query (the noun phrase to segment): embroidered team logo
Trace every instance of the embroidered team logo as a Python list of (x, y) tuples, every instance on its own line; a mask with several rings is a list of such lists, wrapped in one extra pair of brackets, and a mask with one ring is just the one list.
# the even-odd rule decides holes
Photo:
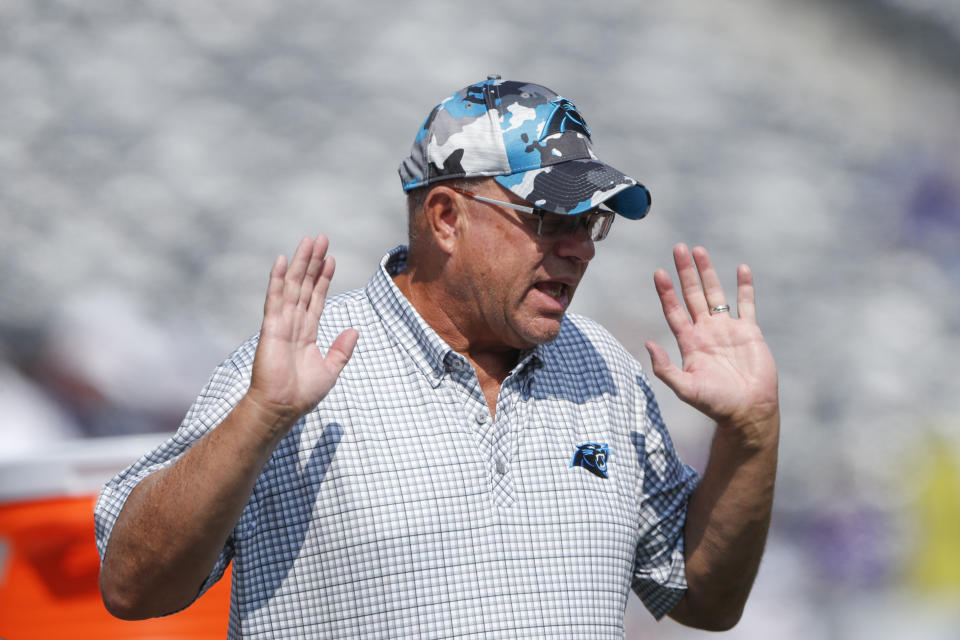
[(591, 136), (585, 120), (573, 103), (564, 98), (558, 98), (550, 102), (554, 107), (543, 129), (540, 140), (544, 139), (551, 135), (568, 131), (578, 131), (589, 139)]
[(602, 478), (607, 478), (607, 461), (610, 454), (609, 448), (606, 443), (591, 443), (593, 442), (579, 445), (570, 463), (570, 467), (579, 466)]

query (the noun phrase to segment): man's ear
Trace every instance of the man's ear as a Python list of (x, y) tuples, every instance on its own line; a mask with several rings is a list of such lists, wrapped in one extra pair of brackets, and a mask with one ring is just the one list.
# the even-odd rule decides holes
[(427, 229), (431, 235), (435, 244), (448, 255), (453, 252), (454, 246), (462, 229), (465, 218), (465, 204), (462, 198), (458, 198), (456, 192), (445, 186), (440, 185), (433, 188), (426, 196), (423, 207), (423, 213)]

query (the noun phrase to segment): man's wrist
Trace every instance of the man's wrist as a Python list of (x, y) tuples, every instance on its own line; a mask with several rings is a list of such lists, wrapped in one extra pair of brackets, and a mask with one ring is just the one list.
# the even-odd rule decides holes
[(779, 442), (780, 420), (779, 406), (758, 408), (739, 416), (717, 421), (717, 437), (725, 438), (747, 451), (761, 451), (777, 447)]
[(268, 443), (275, 443), (282, 439), (304, 414), (287, 407), (282, 407), (264, 400), (251, 388), (237, 404), (234, 410), (237, 414), (241, 424), (263, 438)]

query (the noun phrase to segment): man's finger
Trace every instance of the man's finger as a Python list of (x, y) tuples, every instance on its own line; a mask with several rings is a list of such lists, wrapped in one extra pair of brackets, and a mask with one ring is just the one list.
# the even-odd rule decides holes
[(356, 329), (350, 328), (341, 333), (333, 342), (327, 352), (325, 360), (334, 376), (338, 376), (350, 358), (358, 341), (359, 333)]
[(323, 268), (328, 244), (327, 238), (321, 234), (314, 241), (307, 265), (305, 271), (305, 276), (300, 284), (300, 288), (298, 304), (306, 306), (312, 303), (313, 294), (315, 286)]
[(755, 289), (752, 272), (748, 265), (744, 264), (739, 266), (737, 274), (738, 284), (738, 317), (751, 322), (756, 323), (755, 295)]
[(326, 256), (322, 263), (320, 272), (313, 287), (307, 311), (318, 318), (322, 313), (331, 280), (335, 271), (336, 263), (333, 256)]
[(276, 259), (271, 269), (268, 284), (267, 292), (264, 304), (264, 314), (265, 318), (273, 315), (277, 313), (282, 305), (283, 298), (284, 278), (287, 267), (286, 257), (280, 254)]
[(694, 320), (708, 313), (708, 304), (701, 283), (700, 276), (689, 249), (685, 244), (680, 243), (675, 246), (673, 254), (683, 298), (690, 314)]
[(301, 287), (312, 252), (314, 243), (313, 239), (308, 237), (304, 237), (299, 244), (288, 266), (284, 282), (284, 300), (289, 303), (296, 304), (300, 298), (301, 292)]
[(652, 368), (655, 375), (660, 379), (669, 387), (676, 392), (680, 378), (684, 374), (681, 370), (670, 362), (669, 356), (664, 349), (657, 344), (651, 341), (646, 341), (645, 346), (650, 356)]
[(727, 304), (721, 283), (715, 269), (705, 248), (701, 247), (697, 247), (693, 249), (693, 256), (703, 288), (703, 291), (709, 311), (715, 307)]
[(669, 273), (663, 269), (659, 269), (654, 274), (655, 287), (659, 296), (663, 312), (668, 325), (676, 337), (683, 331), (690, 326), (691, 321), (675, 290)]

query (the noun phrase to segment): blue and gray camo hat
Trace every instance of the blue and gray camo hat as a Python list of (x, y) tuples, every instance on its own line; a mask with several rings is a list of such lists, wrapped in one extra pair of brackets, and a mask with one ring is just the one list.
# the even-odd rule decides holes
[(587, 124), (573, 103), (541, 85), (512, 81), (501, 81), (499, 76), (490, 76), (487, 80), (464, 88), (443, 101), (433, 109), (417, 134), (409, 156), (398, 167), (403, 189), (407, 191), (448, 179), (491, 176), (501, 185), (534, 206), (559, 214), (577, 214), (603, 204), (619, 214), (632, 219), (643, 218), (650, 208), (651, 200), (648, 190), (636, 180), (601, 162), (594, 153)]

